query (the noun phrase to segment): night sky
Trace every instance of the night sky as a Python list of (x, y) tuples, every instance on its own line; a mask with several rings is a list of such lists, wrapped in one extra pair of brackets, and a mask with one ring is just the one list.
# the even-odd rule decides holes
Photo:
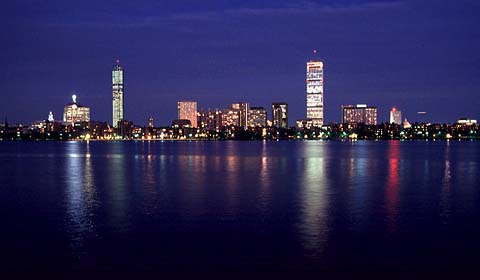
[[(48, 111), (52, 110), (57, 120), (61, 119), (64, 105), (71, 101), (72, 92), (77, 95), (79, 103), (91, 107), (93, 120), (111, 121), (111, 73), (115, 60), (119, 58), (125, 69), (125, 118), (146, 126), (148, 116), (153, 115), (156, 125), (169, 125), (176, 116), (176, 101), (183, 99), (197, 100), (199, 108), (225, 108), (232, 102), (247, 101), (252, 106), (266, 106), (270, 110), (271, 102), (284, 101), (289, 103), (289, 123), (292, 127), (296, 119), (305, 118), (305, 63), (312, 58), (320, 58), (325, 64), (325, 118), (326, 122), (341, 121), (340, 104), (366, 103), (379, 108), (379, 121), (387, 121), (389, 108), (396, 105), (410, 121), (421, 120), (450, 123), (461, 117), (480, 118), (480, 3), (476, 1), (275, 1), (201, 1), (197, 0), (137, 1), (100, 0), (94, 1), (2, 1), (0, 12), (0, 97), (0, 122), (7, 116), (10, 123), (26, 123), (47, 118)], [(428, 111), (427, 115), (420, 118), (416, 111)]]

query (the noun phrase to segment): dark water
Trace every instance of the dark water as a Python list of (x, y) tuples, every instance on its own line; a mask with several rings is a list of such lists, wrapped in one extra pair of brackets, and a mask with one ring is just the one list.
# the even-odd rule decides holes
[(45, 271), (100, 270), (105, 271), (277, 271), (411, 271), (476, 270), (480, 256), (480, 142), (390, 142), (64, 142), (0, 142), (0, 198), (2, 271)]

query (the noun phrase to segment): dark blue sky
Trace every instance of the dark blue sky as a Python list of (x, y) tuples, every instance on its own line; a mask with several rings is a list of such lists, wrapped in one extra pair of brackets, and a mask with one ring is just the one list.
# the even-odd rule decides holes
[(462, 116), (480, 119), (480, 4), (476, 1), (246, 1), (169, 1), (64, 1), (17, 0), (2, 4), (0, 15), (0, 66), (1, 116), (7, 115), (11, 123), (28, 123), (46, 118), (50, 109), (58, 120), (73, 91), (77, 94), (79, 103), (91, 106), (93, 119), (111, 121), (111, 70), (116, 59), (120, 59), (125, 68), (125, 117), (139, 124), (146, 124), (149, 115), (153, 115), (157, 125), (168, 125), (176, 116), (176, 101), (180, 99), (197, 99), (200, 108), (224, 108), (233, 102), (246, 100), (253, 106), (269, 107), (272, 101), (285, 101), (289, 103), (290, 125), (294, 125), (294, 119), (305, 118), (305, 64), (312, 56), (312, 49), (318, 49), (317, 56), (325, 62), (325, 118), (327, 122), (340, 120), (340, 105), (362, 103), (379, 107), (379, 121), (387, 121), (389, 107), (396, 105), (410, 120), (417, 120), (416, 111), (428, 111), (425, 121), (450, 122)]

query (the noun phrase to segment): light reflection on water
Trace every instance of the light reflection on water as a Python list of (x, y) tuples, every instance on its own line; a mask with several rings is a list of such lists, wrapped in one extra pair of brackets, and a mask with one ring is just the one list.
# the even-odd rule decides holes
[(450, 142), (447, 143), (444, 154), (444, 161), (443, 159), (444, 167), (444, 172), (442, 180), (441, 190), (440, 197), (440, 216), (443, 223), (447, 224), (451, 211), (451, 207), (450, 203), (451, 197), (450, 198), (451, 192), (451, 183), (452, 177), (451, 173), (450, 150)]
[(349, 226), (351, 230), (358, 232), (364, 231), (367, 227), (367, 223), (369, 218), (369, 212), (371, 205), (369, 194), (372, 187), (372, 177), (368, 175), (374, 167), (373, 161), (378, 160), (369, 153), (369, 149), (366, 143), (362, 142), (353, 142), (351, 143), (347, 143), (347, 154), (345, 159), (348, 163), (348, 175), (345, 176), (348, 184), (348, 188), (347, 195), (348, 195), (347, 208), (349, 212), (348, 218), (350, 222)]
[(268, 155), (267, 142), (263, 140), (261, 154), (258, 160), (261, 162), (254, 165), (256, 166), (260, 165), (260, 171), (258, 177), (259, 182), (260, 186), (259, 187), (259, 191), (257, 195), (258, 204), (257, 206), (260, 211), (266, 215), (270, 215), (271, 213), (270, 209), (271, 199), (271, 173), (270, 169), (273, 168), (271, 165), (269, 167)]
[(388, 152), (389, 170), (386, 187), (387, 213), (386, 217), (389, 231), (394, 232), (397, 226), (398, 213), (399, 209), (398, 207), (399, 199), (399, 190), (400, 186), (399, 169), (400, 143), (399, 141), (390, 141), (388, 147)]
[(66, 161), (65, 172), (67, 204), (67, 230), (71, 237), (71, 247), (78, 257), (86, 253), (83, 245), (84, 239), (95, 234), (95, 225), (93, 220), (96, 204), (96, 195), (95, 191), (94, 178), (88, 143), (87, 146), (87, 151), (82, 157), (80, 151), (83, 146), (83, 143), (70, 143), (67, 147), (66, 151), (69, 156)]
[[(59, 201), (62, 206), (55, 211), (65, 220), (55, 228), (65, 228), (65, 234), (71, 254), (78, 259), (95, 254), (96, 250), (91, 241), (104, 240), (110, 246), (147, 254), (144, 260), (156, 260), (160, 254), (165, 259), (178, 250), (200, 255), (210, 250), (211, 244), (221, 244), (215, 248), (239, 262), (258, 257), (262, 260), (273, 258), (278, 264), (290, 258), (297, 260), (322, 260), (331, 255), (349, 258), (352, 263), (358, 260), (338, 248), (338, 244), (356, 245), (368, 255), (369, 245), (373, 251), (386, 253), (371, 241), (386, 236), (398, 237), (406, 233), (412, 236), (405, 248), (415, 248), (424, 242), (419, 236), (435, 236), (441, 246), (447, 246), (454, 230), (450, 225), (468, 222), (469, 232), (480, 233), (480, 229), (473, 221), (478, 219), (480, 191), (477, 185), (480, 162), (477, 154), (457, 143), (405, 143), (394, 141), (376, 143), (370, 142), (215, 142), (187, 143), (165, 142), (76, 142), (55, 144), (55, 150), (41, 149), (26, 152), (20, 156), (14, 156), (7, 151), (0, 151), (0, 159), (4, 160), (1, 182), (16, 180), (9, 175), (29, 173), (27, 161), (39, 161), (38, 172), (48, 174), (47, 184), (55, 183), (54, 199), (38, 196), (38, 205)], [(53, 164), (41, 164), (44, 160), (53, 161), (60, 167), (57, 172), (51, 172)], [(458, 235), (458, 240), (465, 239), (479, 247), (478, 241)], [(204, 259), (223, 263), (211, 253)], [(155, 252), (149, 245), (168, 244), (164, 247), (157, 245)], [(468, 249), (457, 245), (459, 254)], [(425, 250), (424, 256), (436, 257)], [(3, 194), (3, 204), (10, 203)], [(113, 253), (106, 252), (107, 256), (114, 258)], [(52, 180), (57, 174), (59, 180)]]
[(122, 154), (122, 143), (114, 142), (109, 148), (111, 149), (107, 155), (107, 161), (102, 164), (106, 164), (106, 174), (97, 173), (97, 176), (104, 176), (107, 181), (105, 192), (108, 197), (105, 202), (105, 206), (108, 210), (108, 226), (119, 232), (124, 232), (129, 230), (129, 227), (132, 221), (129, 219), (128, 212), (128, 204), (131, 198), (130, 188), (131, 186), (126, 179), (141, 180), (131, 167), (127, 167), (127, 161), (130, 159)]
[(329, 205), (328, 188), (328, 177), (326, 173), (326, 164), (328, 157), (327, 150), (324, 143), (313, 143), (311, 142), (304, 146), (303, 154), (304, 160), (302, 181), (301, 186), (301, 197), (300, 206), (302, 210), (299, 227), (304, 247), (308, 256), (320, 256), (323, 252), (324, 247), (327, 243), (329, 230), (328, 221), (328, 209)]

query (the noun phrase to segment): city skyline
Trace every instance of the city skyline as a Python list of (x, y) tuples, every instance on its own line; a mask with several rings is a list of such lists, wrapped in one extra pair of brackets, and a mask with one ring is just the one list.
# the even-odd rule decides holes
[[(402, 109), (402, 115), (412, 121), (451, 122), (460, 117), (479, 119), (479, 101), (476, 97), (480, 89), (477, 49), (480, 45), (476, 30), (478, 5), (463, 1), (454, 6), (410, 1), (344, 1), (338, 4), (306, 4), (266, 2), (260, 5), (250, 1), (217, 5), (205, 4), (199, 13), (198, 4), (192, 3), (192, 7), (174, 4), (161, 7), (152, 3), (111, 7), (108, 3), (86, 4), (59, 3), (36, 6), (17, 1), (6, 4), (2, 18), (2, 33), (9, 39), (1, 47), (0, 58), (7, 70), (0, 78), (0, 91), (7, 102), (0, 105), (0, 117), (7, 117), (11, 123), (25, 123), (46, 118), (49, 110), (59, 117), (67, 97), (74, 93), (82, 97), (82, 103), (91, 107), (92, 119), (111, 121), (111, 92), (109, 74), (112, 62), (119, 58), (128, 70), (128, 101), (125, 105), (125, 117), (136, 123), (146, 124), (146, 118), (152, 115), (158, 125), (168, 125), (176, 114), (175, 104), (179, 99), (197, 100), (199, 108), (219, 108), (238, 100), (245, 100), (254, 105), (268, 108), (274, 99), (288, 102), (291, 120), (304, 119), (305, 63), (310, 60), (324, 61), (327, 66), (325, 90), (325, 124), (342, 119), (339, 108), (342, 104), (366, 103), (378, 106), (378, 121), (388, 121), (389, 110), (394, 106)], [(133, 44), (112, 44), (116, 38), (125, 38)], [(420, 31), (415, 24), (420, 22), (423, 27)], [(427, 111), (426, 115), (416, 115), (420, 111)], [(28, 108), (27, 112), (20, 112), (19, 108)], [(116, 15), (124, 15), (119, 22)], [(166, 110), (157, 110), (160, 105)]]
[[(311, 60), (306, 63), (306, 101), (305, 106), (306, 118), (296, 120), (296, 126), (303, 123), (313, 127), (320, 127), (335, 123), (363, 123), (367, 125), (375, 125), (379, 123), (389, 123), (402, 124), (402, 113), (395, 106), (390, 109), (387, 121), (379, 120), (377, 106), (369, 106), (365, 104), (349, 105), (341, 105), (341, 117), (339, 121), (324, 122), (324, 114), (325, 108), (323, 103), (324, 97), (323, 83), (324, 85), (323, 62)], [(136, 123), (124, 117), (124, 80), (123, 69), (118, 58), (112, 71), (112, 123), (107, 122), (114, 128), (118, 129), (119, 121), (125, 121), (132, 124)], [(233, 102), (222, 110), (225, 118), (222, 118), (222, 126), (228, 126), (232, 125), (245, 128), (258, 125), (248, 125), (251, 121), (249, 116), (250, 106), (249, 102)], [(197, 118), (205, 111), (204, 107), (197, 107), (197, 100), (178, 100), (177, 105), (177, 117), (172, 119), (173, 123), (182, 120), (188, 120), (192, 128), (200, 128), (197, 124)], [(252, 108), (264, 110), (264, 114), (265, 126), (289, 128), (288, 117), (288, 102), (272, 102), (272, 109), (270, 118), (263, 107), (256, 106)], [(78, 95), (72, 94), (72, 101), (65, 106), (63, 112), (63, 124), (86, 122), (90, 122), (90, 107), (79, 105), (76, 100)], [(43, 120), (53, 122), (53, 114), (51, 109), (46, 119), (34, 120), (30, 123), (36, 123)], [(153, 127), (153, 116), (149, 115), (147, 122), (147, 127)], [(428, 112), (417, 112), (417, 115), (424, 115)], [(470, 119), (463, 116), (456, 119)], [(369, 110), (373, 110), (373, 116), (368, 116), (371, 114)], [(413, 120), (422, 123), (425, 120)], [(142, 126), (143, 122), (135, 124)], [(366, 108), (367, 116), (363, 112)], [(97, 122), (106, 120), (93, 120)], [(313, 50), (313, 55), (318, 51)], [(208, 111), (212, 110), (207, 105)]]

